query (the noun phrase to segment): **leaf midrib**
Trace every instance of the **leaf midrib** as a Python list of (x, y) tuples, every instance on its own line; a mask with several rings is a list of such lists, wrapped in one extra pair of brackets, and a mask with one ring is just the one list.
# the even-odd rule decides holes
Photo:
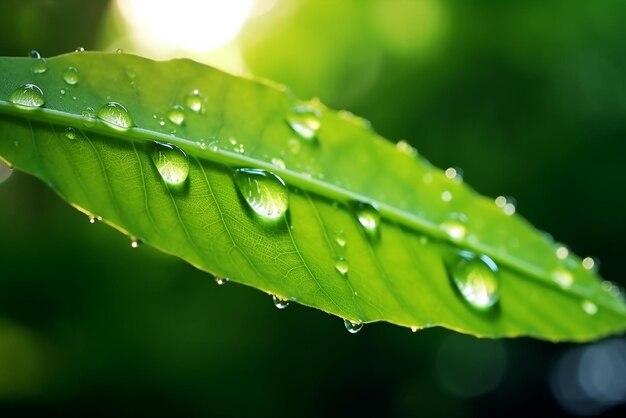
[[(47, 108), (21, 109), (9, 102), (0, 100), (0, 113), (24, 119), (75, 128), (85, 132), (101, 134), (104, 136), (144, 143), (158, 141), (169, 143), (179, 146), (190, 156), (232, 167), (241, 167), (263, 169), (277, 174), (289, 185), (342, 203), (357, 202), (368, 203), (378, 208), (381, 216), (393, 222), (454, 247), (465, 249), (490, 257), (499, 265), (511, 270), (519, 272), (541, 284), (562, 291), (561, 287), (548, 275), (542, 270), (523, 260), (501, 254), (490, 247), (462, 239), (454, 241), (434, 223), (419, 217), (411, 213), (333, 184), (316, 179), (288, 169), (282, 169), (269, 162), (252, 158), (242, 154), (221, 149), (214, 151), (204, 148), (197, 142), (174, 135), (162, 133), (138, 127), (134, 127), (124, 130), (115, 129), (98, 119), (90, 120), (88, 127), (83, 116)], [(574, 282), (564, 293), (571, 297), (575, 296), (580, 299), (593, 298), (595, 303), (617, 314), (626, 314), (626, 309), (618, 310), (614, 305), (605, 303), (603, 299), (595, 299), (587, 288)]]

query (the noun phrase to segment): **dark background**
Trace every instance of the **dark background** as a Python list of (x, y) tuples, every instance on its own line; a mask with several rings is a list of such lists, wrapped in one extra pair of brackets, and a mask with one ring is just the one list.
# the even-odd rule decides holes
[[(17, 172), (0, 185), (0, 416), (202, 416), (288, 416), (467, 417), (596, 415), (623, 417), (626, 411), (626, 347), (624, 336), (589, 345), (555, 344), (527, 339), (487, 341), (435, 329), (415, 333), (387, 324), (368, 325), (358, 335), (347, 334), (340, 319), (295, 305), (278, 312), (265, 294), (233, 283), (218, 288), (209, 275), (146, 247), (132, 251), (125, 237), (102, 224), (93, 225), (38, 181)], [(623, 1), (373, 0), (283, 0), (244, 27), (237, 44), (250, 73), (285, 83), (302, 99), (317, 95), (332, 108), (347, 109), (372, 121), (377, 133), (394, 140), (406, 139), (438, 167), (462, 166), (467, 182), (486, 196), (511, 195), (517, 199), (519, 213), (582, 256), (599, 256), (602, 276), (622, 284), (626, 231), (624, 186), (626, 117), (626, 5)], [(6, 0), (0, 3), (0, 55), (25, 55), (34, 48), (47, 57), (80, 47), (106, 50), (121, 45), (132, 52), (133, 45), (124, 40), (124, 27), (108, 1)]]

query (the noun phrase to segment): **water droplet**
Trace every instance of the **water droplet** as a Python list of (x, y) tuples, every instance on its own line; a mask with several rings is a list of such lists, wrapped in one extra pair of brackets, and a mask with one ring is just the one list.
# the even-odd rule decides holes
[(143, 242), (143, 240), (133, 237), (131, 237), (130, 240), (130, 244), (131, 248), (135, 249), (139, 247)]
[(82, 111), (82, 115), (85, 120), (84, 121), (85, 126), (90, 127), (94, 125), (95, 123), (95, 112), (93, 108), (89, 107), (86, 108), (86, 109)]
[(67, 127), (65, 130), (65, 137), (68, 139), (72, 140), (76, 139), (77, 135), (76, 131), (75, 129), (71, 127)]
[(419, 329), (419, 327), (417, 326), (412, 326), (410, 327), (411, 331), (411, 332), (416, 333)]
[(359, 116), (357, 116), (351, 112), (346, 110), (341, 110), (337, 113), (340, 118), (345, 120), (359, 127), (367, 129), (371, 129), (371, 122), (368, 120)]
[(8, 100), (20, 108), (30, 109), (37, 108), (43, 106), (45, 102), (43, 91), (37, 86), (33, 84), (26, 84), (13, 91)]
[(344, 319), (344, 323), (346, 330), (352, 334), (356, 334), (357, 333), (363, 328), (363, 324), (361, 320), (356, 321), (348, 320), (349, 319)]
[(571, 287), (574, 281), (574, 276), (570, 271), (563, 268), (558, 268), (552, 273), (552, 277), (553, 281), (563, 288), (566, 289)]
[(212, 152), (216, 152), (219, 150), (218, 143), (219, 145), (219, 141), (217, 140), (211, 140), (208, 145), (208, 149)]
[(125, 51), (121, 48), (118, 48), (114, 51), (118, 54), (123, 54), (124, 52)]
[(182, 125), (184, 121), (185, 117), (184, 109), (180, 106), (178, 105), (174, 105), (169, 111), (167, 115), (168, 119), (173, 123), (176, 125)]
[(197, 113), (201, 111), (203, 106), (204, 98), (199, 91), (196, 89), (187, 95), (186, 100), (186, 104), (189, 109)]
[(453, 196), (451, 192), (446, 190), (442, 192), (441, 197), (442, 201), (446, 202), (446, 203), (451, 201), (453, 197)]
[(415, 148), (411, 145), (405, 140), (399, 140), (396, 144), (396, 148), (401, 152), (412, 157), (417, 157), (418, 153), (417, 149)]
[(343, 234), (344, 233), (338, 233), (335, 238), (335, 241), (339, 247), (343, 248), (346, 247), (347, 242)]
[(598, 308), (596, 304), (588, 300), (584, 300), (581, 304), (583, 311), (589, 315), (594, 315), (598, 312)]
[(79, 73), (77, 68), (69, 66), (63, 73), (63, 80), (69, 85), (76, 85), (79, 81)]
[(215, 276), (215, 281), (217, 285), (223, 285), (229, 282), (229, 278), (223, 277)]
[(75, 50), (75, 52), (79, 52), (80, 53), (85, 52), (85, 48), (81, 46), (77, 47)]
[(257, 214), (263, 218), (269, 220), (275, 220), (283, 217), (288, 208), (288, 195), (286, 186), (282, 179), (273, 173), (264, 170), (243, 168), (235, 170), (234, 179), (238, 189), (250, 208)]
[(31, 50), (28, 55), (28, 57), (36, 59), (41, 58), (41, 56), (39, 52), (35, 50)]
[(556, 249), (556, 255), (559, 259), (563, 260), (567, 258), (569, 254), (569, 250), (564, 246), (558, 246)]
[(109, 102), (100, 109), (97, 114), (97, 117), (110, 126), (116, 129), (125, 130), (133, 126), (133, 122), (126, 108), (118, 102)]
[(319, 110), (308, 106), (297, 106), (286, 116), (285, 120), (289, 127), (301, 138), (310, 141), (315, 140), (317, 133), (321, 126)]
[(280, 309), (284, 309), (288, 307), (289, 305), (289, 301), (286, 299), (284, 299), (276, 295), (272, 295), (272, 299), (274, 304), (276, 308)]
[(511, 197), (499, 196), (495, 199), (495, 203), (498, 207), (503, 209), (503, 212), (507, 215), (513, 215), (516, 211), (516, 203), (515, 199)]
[(623, 289), (619, 286), (611, 281), (605, 280), (601, 283), (602, 290), (612, 297), (617, 298), (622, 298), (623, 300), (624, 294)]
[(380, 223), (380, 214), (377, 208), (371, 204), (365, 203), (360, 202), (355, 205), (355, 213), (357, 217), (358, 222), (362, 227), (364, 231), (369, 238), (374, 240), (378, 239), (380, 231), (379, 227)]
[(285, 163), (282, 159), (278, 158), (272, 158), (271, 160), (272, 164), (279, 168), (284, 170), (286, 167)]
[(456, 260), (449, 267), (449, 272), (455, 285), (466, 302), (474, 308), (480, 310), (487, 310), (496, 304), (499, 299), (499, 289), (498, 268), (494, 261), (486, 255), (477, 255), (467, 251), (462, 251), (458, 253)]
[(33, 57), (35, 58), (32, 64), (31, 68), (34, 74), (41, 74), (46, 72), (47, 70), (47, 63), (45, 59), (39, 56), (37, 57)]
[(462, 182), (463, 177), (463, 173), (462, 169), (458, 168), (450, 167), (445, 170), (445, 174), (448, 179), (454, 180), (458, 182)]
[(585, 257), (582, 261), (582, 265), (584, 269), (596, 272), (598, 270), (599, 266), (599, 262), (596, 258), (590, 257)]
[(89, 217), (89, 223), (91, 224), (95, 224), (97, 222), (102, 221), (102, 217), (101, 216), (97, 216), (91, 215)]
[(343, 257), (339, 257), (336, 262), (335, 267), (338, 272), (343, 276), (347, 276), (349, 269), (349, 265), (347, 260)]
[(440, 225), (440, 229), (446, 233), (451, 239), (456, 240), (462, 240), (465, 236), (467, 231), (465, 225), (467, 221), (467, 216), (460, 214), (452, 214), (449, 219), (445, 221)]
[(178, 189), (182, 187), (187, 179), (189, 174), (189, 161), (187, 156), (184, 151), (175, 145), (158, 142), (155, 142), (155, 145), (150, 155), (159, 173), (167, 186), (174, 189)]

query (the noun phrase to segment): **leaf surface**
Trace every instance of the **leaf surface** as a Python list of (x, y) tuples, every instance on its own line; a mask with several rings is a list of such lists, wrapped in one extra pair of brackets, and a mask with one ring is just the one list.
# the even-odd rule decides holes
[[(440, 326), (479, 336), (496, 337), (525, 335), (543, 339), (583, 341), (626, 329), (626, 306), (616, 286), (599, 278), (592, 268), (514, 214), (514, 206), (478, 195), (451, 171), (437, 170), (404, 143), (395, 145), (375, 134), (367, 122), (347, 112), (330, 110), (317, 101), (301, 102), (283, 87), (231, 75), (189, 60), (157, 62), (126, 54), (75, 53), (48, 59), (43, 73), (32, 58), (0, 58), (0, 156), (13, 166), (41, 178), (78, 209), (117, 228), (137, 242), (142, 241), (210, 273), (358, 322), (385, 321), (413, 328)], [(37, 90), (31, 84), (43, 91), (43, 106), (31, 100)], [(128, 120), (118, 109), (116, 102), (128, 110)]]

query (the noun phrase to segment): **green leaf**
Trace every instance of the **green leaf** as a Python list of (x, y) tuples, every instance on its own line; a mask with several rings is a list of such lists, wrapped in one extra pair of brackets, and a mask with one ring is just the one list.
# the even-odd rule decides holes
[(444, 172), (433, 167), (405, 143), (391, 144), (370, 129), (369, 123), (347, 112), (329, 110), (317, 101), (299, 102), (283, 87), (230, 75), (189, 60), (157, 62), (125, 54), (77, 53), (47, 59), (45, 71), (33, 71), (34, 58), (0, 58), (0, 154), (10, 165), (41, 178), (78, 209), (119, 229), (137, 243), (141, 241), (181, 258), (200, 269), (345, 318), (353, 332), (359, 322), (385, 321), (413, 328), (440, 326), (475, 335), (493, 337), (525, 335), (550, 340), (588, 340), (626, 329), (626, 305), (614, 284), (601, 281), (591, 267), (530, 226), (503, 197), (495, 201), (477, 195), (451, 170)]

